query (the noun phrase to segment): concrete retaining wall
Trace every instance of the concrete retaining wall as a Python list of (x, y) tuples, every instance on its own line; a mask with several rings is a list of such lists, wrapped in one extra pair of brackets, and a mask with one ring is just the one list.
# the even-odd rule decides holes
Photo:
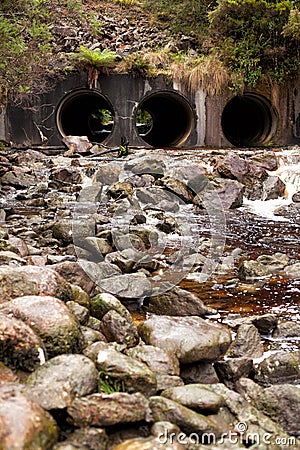
[[(61, 139), (65, 129), (71, 129), (73, 134), (77, 134), (78, 124), (87, 120), (86, 126), (90, 126), (90, 116), (94, 116), (94, 111), (84, 113), (81, 107), (88, 108), (89, 99), (103, 101), (111, 109), (113, 120), (111, 132), (103, 135), (100, 140), (104, 145), (115, 146), (120, 144), (121, 136), (126, 136), (130, 145), (141, 146), (182, 146), (187, 147), (200, 146), (223, 147), (237, 146), (241, 136), (241, 146), (262, 145), (270, 143), (278, 145), (300, 144), (300, 86), (299, 79), (279, 87), (263, 84), (255, 89), (245, 89), (245, 94), (237, 98), (229, 91), (220, 96), (210, 97), (201, 89), (192, 94), (183, 86), (165, 80), (163, 76), (150, 80), (120, 74), (100, 75), (92, 97), (85, 98), (85, 94), (90, 92), (87, 83), (87, 76), (84, 72), (71, 75), (63, 80), (58, 80), (50, 92), (24, 100), (22, 104), (9, 101), (4, 115), (4, 109), (0, 109), (0, 139), (19, 145), (43, 145), (54, 146), (61, 145)], [(137, 109), (141, 107), (150, 111), (153, 120), (152, 127), (146, 134), (140, 133), (136, 120)], [(235, 99), (226, 110), (227, 105), (234, 98)], [(245, 113), (245, 121), (240, 120)], [(98, 132), (94, 128), (92, 136)], [(239, 138), (231, 138), (236, 133)], [(80, 90), (79, 97), (75, 95)], [(65, 121), (67, 115), (67, 123), (60, 123)], [(225, 117), (228, 110), (230, 115)]]

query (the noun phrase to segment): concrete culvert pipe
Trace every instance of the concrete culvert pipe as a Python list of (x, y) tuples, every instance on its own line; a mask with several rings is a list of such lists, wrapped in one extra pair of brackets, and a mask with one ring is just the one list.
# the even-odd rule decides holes
[(149, 95), (141, 101), (138, 107), (136, 115), (136, 127), (141, 138), (148, 144), (154, 147), (167, 147), (178, 146), (184, 143), (188, 137), (194, 125), (194, 113), (188, 101), (180, 94), (170, 91), (159, 91)]
[(247, 93), (245, 94), (236, 96), (227, 103), (223, 111), (221, 124), (224, 135), (231, 144), (239, 147), (264, 145), (271, 141), (275, 134), (277, 125), (277, 117), (274, 109), (269, 101), (264, 97), (259, 94)]
[(68, 94), (63, 98), (58, 106), (56, 114), (56, 121), (59, 132), (63, 137), (68, 135), (87, 136), (91, 142), (101, 143), (105, 141), (113, 130), (113, 109), (108, 100), (102, 95), (96, 91), (85, 89), (79, 89)]

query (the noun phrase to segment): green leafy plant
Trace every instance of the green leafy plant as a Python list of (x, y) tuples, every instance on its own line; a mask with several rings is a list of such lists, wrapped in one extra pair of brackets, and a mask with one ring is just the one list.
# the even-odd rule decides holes
[(107, 394), (111, 394), (117, 392), (125, 392), (125, 388), (124, 381), (114, 379), (109, 376), (106, 372), (100, 370), (99, 375), (99, 391)]
[(242, 80), (249, 85), (254, 86), (267, 74), (275, 81), (281, 81), (283, 72), (287, 76), (293, 76), (299, 70), (299, 45), (288, 38), (289, 33), (293, 34), (297, 29), (297, 22), (299, 17), (296, 13), (290, 14), (294, 3), (290, 1), (244, 0), (219, 0), (218, 5), (213, 11), (209, 13), (210, 26), (209, 30), (213, 46), (213, 51), (217, 53), (231, 74), (233, 79)]
[(132, 76), (151, 77), (154, 75), (154, 67), (148, 59), (140, 52), (136, 52), (129, 55), (125, 57), (120, 65), (120, 70), (128, 73), (134, 75)]
[(297, 8), (290, 10), (290, 16), (289, 14), (288, 22), (284, 25), (283, 30), (283, 36), (288, 37), (289, 37), (296, 40), (300, 40), (300, 12), (298, 8)]
[(108, 74), (110, 68), (114, 67), (117, 56), (117, 54), (106, 49), (102, 50), (98, 49), (93, 50), (88, 48), (84, 46), (80, 46), (78, 53), (72, 53), (70, 56), (82, 66), (87, 68), (88, 72), (88, 81), (90, 88), (95, 86), (98, 80), (99, 72), (102, 72)]

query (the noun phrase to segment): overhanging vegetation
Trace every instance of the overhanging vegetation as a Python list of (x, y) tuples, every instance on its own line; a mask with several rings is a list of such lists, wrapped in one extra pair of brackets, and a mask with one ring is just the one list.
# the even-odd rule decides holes
[[(185, 83), (193, 90), (202, 86), (212, 94), (219, 93), (226, 86), (235, 91), (242, 90), (244, 83), (254, 86), (264, 77), (268, 77), (271, 81), (279, 83), (299, 73), (300, 57), (300, 1), (236, 0), (186, 0), (162, 1), (144, 0), (139, 2), (132, 0), (98, 1), (82, 2), (82, 0), (3, 0), (0, 7), (0, 89), (3, 98), (9, 90), (17, 95), (49, 89), (49, 81), (52, 76), (63, 76), (79, 64), (84, 65), (88, 69), (90, 86), (97, 80), (97, 73), (103, 69), (121, 71), (140, 76), (152, 77), (162, 73)], [(67, 51), (61, 47), (58, 37), (57, 25), (63, 21), (85, 30), (85, 33), (101, 41), (101, 21), (98, 16), (105, 6), (112, 3), (119, 9), (120, 20), (131, 12), (130, 24), (145, 16), (150, 23), (160, 24), (161, 28), (169, 30), (178, 42), (184, 36), (188, 36), (189, 48), (183, 50), (175, 47), (153, 49), (145, 45), (145, 51), (126, 55), (117, 60), (108, 47), (106, 56), (98, 49), (93, 50), (83, 46)], [(111, 61), (105, 60), (108, 55)]]

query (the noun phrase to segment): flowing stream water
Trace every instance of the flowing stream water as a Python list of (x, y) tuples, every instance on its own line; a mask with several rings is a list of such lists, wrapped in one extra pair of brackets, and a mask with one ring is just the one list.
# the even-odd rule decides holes
[[(179, 280), (181, 287), (195, 293), (208, 305), (218, 310), (218, 314), (212, 319), (225, 322), (229, 319), (246, 316), (273, 313), (281, 320), (300, 321), (300, 279), (293, 279), (276, 273), (265, 278), (245, 283), (237, 278), (237, 269), (243, 259), (254, 259), (263, 254), (272, 255), (277, 252), (288, 254), (292, 263), (300, 260), (299, 232), (300, 228), (300, 208), (294, 203), (295, 208), (288, 214), (278, 214), (278, 209), (284, 207), (287, 211), (292, 202), (292, 195), (300, 191), (300, 147), (289, 148), (270, 150), (275, 152), (278, 163), (278, 170), (269, 173), (279, 177), (285, 183), (286, 191), (284, 198), (264, 201), (251, 201), (244, 198), (243, 206), (224, 212), (223, 229), (219, 230), (221, 251), (218, 256), (218, 263), (215, 271), (211, 271), (210, 276), (203, 279), (203, 273), (194, 268), (188, 271), (185, 277)], [(182, 149), (148, 150), (149, 156), (158, 155), (171, 161), (171, 167), (175, 169), (185, 165), (201, 163), (208, 173), (212, 170), (212, 155), (226, 154), (226, 150)], [(3, 209), (12, 208), (13, 213), (6, 219), (5, 226), (16, 234), (18, 229), (24, 229), (22, 216), (27, 216), (27, 223), (34, 224), (37, 217), (43, 215), (43, 207), (21, 207), (22, 189), (10, 191), (7, 187), (0, 199)], [(193, 231), (192, 236), (182, 236), (186, 238), (185, 245), (189, 246), (192, 240), (196, 238), (201, 245), (204, 253), (209, 251), (205, 246), (210, 241), (215, 230), (205, 210), (200, 210), (188, 205), (177, 214), (176, 218), (189, 225)], [(77, 166), (87, 181), (101, 164), (106, 164), (111, 161), (124, 164), (114, 156), (100, 157), (79, 157)], [(180, 249), (183, 239), (175, 233), (168, 236), (162, 258), (167, 258)], [(266, 336), (266, 341), (270, 348), (277, 346), (292, 348), (299, 348), (299, 338), (277, 343), (271, 342)], [(74, 166), (74, 160), (61, 156), (53, 157), (52, 167)], [(40, 182), (46, 181), (50, 169), (47, 165), (51, 158), (45, 155), (45, 160), (40, 163)], [(63, 193), (65, 206), (71, 210), (76, 203), (76, 191)], [(245, 158), (263, 150), (254, 148), (253, 150), (233, 150)], [(45, 224), (49, 218), (45, 212), (43, 219)], [(136, 150), (137, 156), (141, 150)]]

